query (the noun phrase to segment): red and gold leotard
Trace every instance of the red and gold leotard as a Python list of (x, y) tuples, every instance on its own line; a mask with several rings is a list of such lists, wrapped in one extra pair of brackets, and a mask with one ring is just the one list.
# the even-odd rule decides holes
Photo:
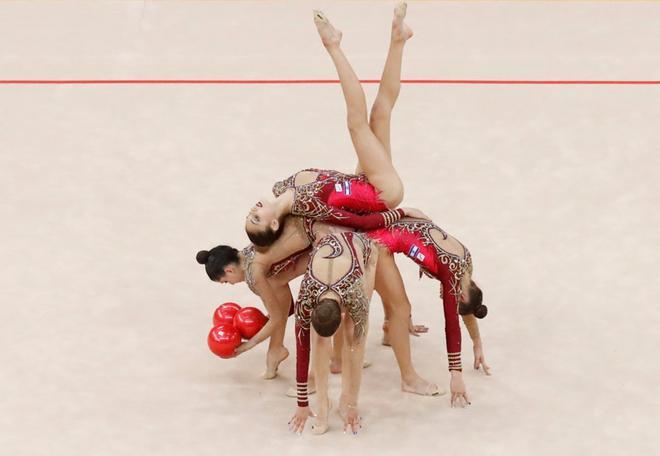
[(444, 308), (446, 341), (449, 364), (449, 370), (461, 370), (461, 335), (459, 323), (458, 308), (459, 297), (461, 292), (460, 282), (465, 273), (472, 269), (471, 256), (468, 250), (459, 242), (455, 241), (463, 250), (462, 255), (449, 252), (436, 242), (431, 233), (435, 230), (443, 240), (448, 240), (448, 234), (432, 222), (424, 220), (401, 220), (385, 228), (364, 233), (373, 240), (387, 247), (388, 251), (405, 254), (420, 266), (421, 272), (442, 282), (440, 290)]
[[(340, 298), (340, 304), (350, 315), (355, 325), (355, 337), (360, 338), (364, 332), (367, 320), (369, 303), (364, 294), (362, 277), (364, 275), (355, 243), (360, 242), (362, 253), (362, 264), (367, 265), (371, 254), (371, 241), (361, 233), (344, 232), (336, 234), (331, 234), (322, 238), (312, 252), (312, 257), (300, 287), (300, 292), (295, 307), (296, 325), (296, 369), (298, 401), (298, 406), (304, 407), (308, 406), (307, 392), (310, 346), (310, 329), (311, 313), (321, 296), (328, 291), (334, 292)], [(351, 265), (347, 273), (332, 283), (327, 283), (317, 278), (313, 272), (313, 265), (314, 257), (323, 246), (332, 246), (332, 253), (322, 258), (329, 259), (337, 258), (346, 253), (343, 244), (349, 246), (348, 253), (351, 257)]]
[[(293, 202), (290, 214), (309, 218), (337, 225), (366, 230), (381, 228), (401, 219), (404, 215), (401, 209), (389, 210), (385, 204), (379, 198), (377, 189), (367, 181), (364, 175), (350, 175), (330, 170), (306, 169), (274, 184), (272, 191), (276, 198), (288, 190), (293, 189)], [(295, 185), (296, 177), (302, 172), (313, 172), (318, 174), (314, 181), (305, 184)]]
[[(287, 257), (272, 264), (266, 276), (268, 278), (273, 277), (285, 270), (293, 266), (302, 256), (307, 255), (311, 252), (312, 248), (309, 246), (292, 254)], [(245, 278), (246, 283), (251, 291), (256, 294), (259, 294), (254, 288), (254, 279), (252, 266), (256, 253), (255, 246), (252, 243), (240, 251), (244, 258)]]

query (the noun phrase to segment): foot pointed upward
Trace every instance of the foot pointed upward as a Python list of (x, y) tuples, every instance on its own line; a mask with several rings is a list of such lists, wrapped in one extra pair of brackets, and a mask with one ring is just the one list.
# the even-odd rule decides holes
[(324, 13), (318, 10), (313, 11), (315, 26), (316, 24), (317, 29), (323, 43), (326, 48), (333, 47), (339, 47), (342, 37), (342, 32), (334, 28), (327, 18)]
[(394, 10), (394, 15), (392, 25), (392, 36), (391, 38), (393, 42), (404, 42), (413, 36), (413, 32), (411, 28), (403, 21), (406, 15), (407, 9), (407, 4), (404, 2), (399, 2), (396, 6)]

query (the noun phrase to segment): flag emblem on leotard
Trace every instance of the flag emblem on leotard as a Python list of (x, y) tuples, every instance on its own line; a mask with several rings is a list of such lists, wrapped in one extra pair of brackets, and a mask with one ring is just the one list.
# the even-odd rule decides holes
[(420, 248), (415, 245), (414, 245), (409, 249), (408, 256), (412, 258), (416, 258), (418, 254), (419, 252), (420, 254)]
[(350, 195), (351, 193), (351, 185), (350, 181), (345, 181), (344, 184), (344, 194), (346, 195)]

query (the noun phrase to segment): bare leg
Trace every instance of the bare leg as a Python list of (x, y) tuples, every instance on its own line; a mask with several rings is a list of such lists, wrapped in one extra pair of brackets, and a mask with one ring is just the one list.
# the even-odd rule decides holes
[(370, 128), (383, 145), (391, 163), (390, 126), (391, 114), (400, 92), (402, 59), (404, 46), (407, 40), (413, 36), (413, 32), (404, 22), (407, 6), (402, 2), (395, 7), (394, 16), (392, 23), (391, 42), (381, 78), (376, 98), (372, 106), (370, 116)]
[[(283, 361), (289, 356), (289, 352), (283, 344), (286, 326), (286, 320), (283, 320), (281, 325), (274, 330), (269, 341), (269, 346), (266, 359), (266, 369), (263, 375), (263, 378), (268, 379), (276, 378), (279, 365)], [(289, 287), (285, 287), (277, 291), (278, 300), (281, 302), (292, 302), (292, 295)]]
[(408, 392), (424, 395), (432, 395), (445, 394), (434, 384), (430, 383), (418, 375), (413, 366), (410, 353), (409, 319), (411, 306), (405, 291), (402, 279), (392, 255), (383, 248), (379, 253), (379, 260), (376, 272), (376, 280), (375, 285), (376, 289), (383, 299), (384, 304), (388, 306), (389, 323), (388, 328), (388, 335), (400, 370), (402, 390)]
[(383, 145), (369, 127), (365, 94), (358, 79), (340, 47), (341, 33), (332, 26), (322, 13), (316, 11), (314, 18), (323, 43), (334, 63), (340, 80), (347, 108), (347, 122), (352, 141), (360, 162), (368, 179), (380, 192), (380, 196), (384, 203), (390, 207), (395, 207), (403, 200), (403, 185), (399, 176), (393, 166)]
[(333, 336), (332, 356), (330, 363), (330, 372), (334, 374), (341, 373), (342, 369), (342, 354), (344, 338), (343, 333), (343, 324), (338, 329)]
[[(390, 45), (376, 98), (372, 106), (369, 120), (370, 128), (383, 145), (391, 163), (390, 124), (392, 111), (400, 92), (401, 83), (400, 82), (403, 51), (406, 41), (413, 36), (413, 32), (404, 22), (407, 7), (406, 3), (402, 2), (395, 6)], [(355, 174), (362, 172), (362, 168), (359, 163)]]
[(331, 339), (319, 336), (312, 328), (312, 351), (313, 349), (312, 362), (316, 381), (317, 395), (317, 415), (315, 423), (312, 427), (312, 432), (316, 434), (322, 434), (326, 432), (328, 428), (329, 402), (328, 389), (329, 362), (331, 346)]
[(289, 351), (283, 344), (286, 322), (284, 321), (281, 328), (277, 328), (273, 333), (270, 338), (266, 361), (266, 369), (263, 375), (263, 379), (271, 379), (276, 378), (279, 364), (289, 356)]

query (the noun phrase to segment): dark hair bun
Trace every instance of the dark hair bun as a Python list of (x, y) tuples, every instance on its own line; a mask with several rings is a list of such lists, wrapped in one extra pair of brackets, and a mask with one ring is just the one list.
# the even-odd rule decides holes
[(482, 319), (487, 316), (488, 310), (487, 306), (483, 305), (478, 305), (475, 308), (474, 313), (475, 317)]
[(197, 252), (196, 259), (199, 264), (206, 264), (208, 260), (210, 254), (209, 251), (204, 250)]

